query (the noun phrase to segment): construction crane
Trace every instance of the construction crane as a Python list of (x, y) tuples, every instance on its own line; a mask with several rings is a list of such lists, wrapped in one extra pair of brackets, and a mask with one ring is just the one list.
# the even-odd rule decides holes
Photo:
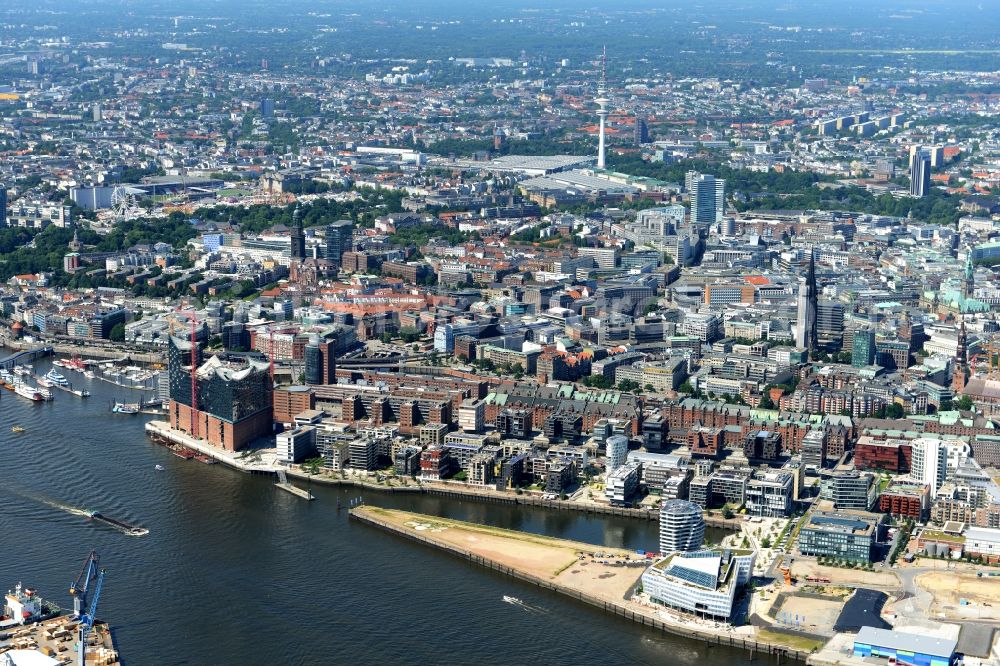
[(69, 591), (74, 600), (74, 617), (78, 622), (78, 666), (85, 666), (85, 659), (88, 634), (92, 629), (105, 576), (106, 570), (99, 567), (99, 557), (95, 550), (91, 552), (86, 559), (82, 570), (75, 582), (71, 584)]
[[(198, 358), (197, 337), (197, 309), (192, 305), (183, 306), (179, 305), (174, 309), (174, 314), (186, 312), (185, 306), (190, 308), (190, 355), (191, 377), (191, 414), (190, 433), (196, 440), (199, 436), (199, 415), (197, 365)], [(170, 334), (174, 335), (175, 317), (170, 320)]]

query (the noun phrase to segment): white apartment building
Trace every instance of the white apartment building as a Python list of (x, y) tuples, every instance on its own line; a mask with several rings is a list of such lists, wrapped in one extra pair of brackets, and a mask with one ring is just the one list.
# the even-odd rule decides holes
[(700, 549), (704, 540), (705, 525), (701, 506), (689, 501), (680, 499), (671, 499), (662, 504), (660, 513), (659, 532), (659, 539), (660, 551), (665, 554), (681, 551), (688, 552)]

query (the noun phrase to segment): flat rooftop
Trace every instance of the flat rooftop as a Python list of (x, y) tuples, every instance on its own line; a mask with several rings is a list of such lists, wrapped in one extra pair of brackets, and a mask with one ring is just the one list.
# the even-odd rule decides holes
[(603, 191), (611, 193), (621, 193), (625, 194), (639, 192), (638, 187), (613, 181), (584, 170), (569, 170), (529, 179), (524, 181), (519, 185), (530, 190), (559, 190), (568, 189), (588, 192)]
[(875, 628), (866, 626), (861, 628), (855, 640), (855, 644), (859, 644), (889, 648), (905, 652), (925, 654), (950, 659), (954, 655), (957, 645), (956, 640)]
[(596, 161), (596, 156), (578, 156), (568, 155), (546, 156), (530, 156), (509, 155), (486, 161), (479, 161), (468, 159), (460, 159), (434, 158), (429, 161), (432, 166), (473, 170), (481, 169), (530, 175), (541, 175), (592, 164)]
[(868, 536), (874, 532), (878, 519), (876, 516), (865, 516), (839, 512), (818, 512), (811, 517), (808, 523), (803, 529), (809, 529)]

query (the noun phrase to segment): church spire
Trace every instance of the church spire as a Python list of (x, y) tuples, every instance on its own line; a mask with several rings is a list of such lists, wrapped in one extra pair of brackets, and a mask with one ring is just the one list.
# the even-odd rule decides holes
[(815, 258), (815, 249), (813, 248), (810, 252), (810, 257), (807, 276), (807, 284), (810, 288), (811, 292), (815, 299), (816, 285)]
[(968, 248), (964, 273), (963, 290), (963, 295), (966, 300), (972, 298), (974, 291), (974, 265), (973, 265), (971, 248)]
[(960, 324), (956, 348), (956, 353), (953, 362), (952, 389), (956, 396), (963, 391), (969, 379), (967, 334), (964, 319)]
[(290, 235), (291, 242), (290, 247), (290, 256), (293, 260), (297, 259), (300, 260), (305, 259), (305, 240), (299, 204), (297, 203), (292, 216), (292, 227)]
[(812, 357), (816, 355), (818, 343), (817, 316), (817, 290), (815, 266), (815, 251), (811, 249), (807, 274), (804, 279), (800, 278), (797, 311), (796, 334), (796, 345), (807, 350)]

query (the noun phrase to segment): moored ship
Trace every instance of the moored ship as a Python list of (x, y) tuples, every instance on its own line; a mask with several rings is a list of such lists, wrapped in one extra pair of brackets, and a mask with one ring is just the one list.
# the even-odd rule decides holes
[(39, 391), (39, 390), (25, 383), (19, 383), (14, 388), (16, 394), (34, 401), (42, 402), (45, 398)]
[(65, 378), (62, 374), (59, 373), (54, 370), (50, 370), (44, 377), (48, 380), (52, 382), (61, 386), (67, 386), (69, 382)]

